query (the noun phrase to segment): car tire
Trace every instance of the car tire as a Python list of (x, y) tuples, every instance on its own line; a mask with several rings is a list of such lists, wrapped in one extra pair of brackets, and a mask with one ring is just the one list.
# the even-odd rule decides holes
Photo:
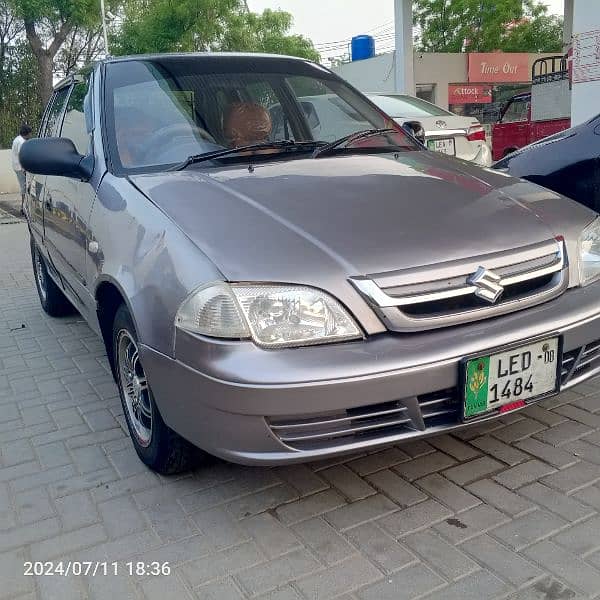
[(49, 315), (55, 317), (59, 317), (71, 314), (76, 311), (73, 306), (59, 287), (49, 275), (46, 262), (33, 238), (31, 238), (30, 243), (33, 269), (36, 286), (41, 305), (44, 311)]
[(133, 321), (126, 306), (122, 304), (117, 311), (113, 323), (112, 340), (116, 379), (127, 424), (134, 447), (141, 461), (152, 470), (164, 475), (170, 475), (189, 470), (197, 464), (202, 452), (167, 426), (161, 416), (149, 386), (140, 360), (138, 338)]

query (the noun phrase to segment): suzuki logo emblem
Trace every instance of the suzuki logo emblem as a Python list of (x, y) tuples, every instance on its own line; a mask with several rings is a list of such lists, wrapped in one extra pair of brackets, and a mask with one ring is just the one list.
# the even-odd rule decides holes
[(494, 273), (480, 266), (475, 273), (468, 277), (467, 282), (468, 283), (476, 287), (475, 294), (476, 296), (493, 304), (497, 301), (505, 289), (500, 283), (501, 277)]

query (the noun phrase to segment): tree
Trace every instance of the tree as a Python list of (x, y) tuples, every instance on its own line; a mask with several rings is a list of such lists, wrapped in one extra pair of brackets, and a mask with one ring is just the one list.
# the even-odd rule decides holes
[(6, 0), (0, 0), (0, 76), (3, 72), (6, 59), (9, 49), (16, 41), (22, 33), (23, 27), (20, 21)]
[(9, 145), (16, 134), (20, 122), (28, 121), (35, 126), (39, 115), (39, 109), (36, 90), (37, 73), (34, 60), (28, 47), (23, 38), (23, 25), (12, 9), (7, 0), (0, 0), (0, 148)]
[(288, 33), (292, 25), (292, 14), (282, 11), (275, 11), (267, 9), (261, 14), (249, 12), (236, 13), (230, 18), (226, 32), (219, 42), (219, 49), (226, 51), (262, 52), (298, 56), (317, 61), (321, 58), (310, 40), (300, 35), (292, 35)]
[(533, 0), (414, 0), (414, 22), (423, 30), (418, 45), (420, 51), (439, 52), (487, 52), (499, 50), (506, 51), (537, 52), (560, 52), (562, 48), (562, 19), (548, 15), (548, 7), (542, 4), (538, 4)]
[(28, 122), (35, 130), (42, 114), (37, 92), (37, 63), (27, 43), (23, 40), (18, 40), (6, 49), (0, 74), (0, 148), (8, 147), (17, 133), (19, 125), (23, 122)]
[(318, 59), (318, 54), (311, 42), (302, 36), (288, 34), (292, 24), (292, 16), (287, 12), (266, 10), (261, 15), (248, 11), (245, 2), (237, 0), (139, 0), (130, 0), (126, 5), (120, 30), (113, 38), (111, 49), (117, 54), (136, 54), (150, 52), (225, 50), (231, 51), (276, 52)]
[(542, 14), (533, 19), (524, 21), (515, 26), (507, 35), (503, 42), (503, 50), (507, 52), (552, 52), (561, 53), (563, 50), (563, 24), (562, 19), (551, 15)]
[(227, 20), (231, 12), (239, 7), (238, 0), (128, 0), (123, 13), (123, 20), (120, 30), (111, 40), (111, 51), (116, 54), (136, 54), (152, 52), (207, 50), (214, 41), (223, 35)]
[(65, 76), (69, 73), (88, 64), (97, 59), (105, 53), (104, 43), (101, 24), (89, 27), (79, 26), (74, 27), (57, 54), (55, 58), (55, 73), (61, 76)]
[(41, 103), (45, 104), (52, 92), (54, 62), (59, 52), (72, 34), (78, 35), (81, 30), (96, 30), (100, 21), (99, 0), (10, 0), (15, 13), (23, 24), (26, 38), (37, 63), (39, 75), (38, 91)]

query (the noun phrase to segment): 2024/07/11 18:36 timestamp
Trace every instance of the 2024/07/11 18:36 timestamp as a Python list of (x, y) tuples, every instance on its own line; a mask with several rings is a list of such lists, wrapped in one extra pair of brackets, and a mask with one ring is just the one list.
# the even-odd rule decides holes
[(142, 561), (114, 562), (101, 561), (25, 561), (24, 566), (24, 576), (106, 576), (124, 574), (132, 576), (167, 576), (171, 574), (171, 568), (169, 563), (155, 561), (146, 563)]

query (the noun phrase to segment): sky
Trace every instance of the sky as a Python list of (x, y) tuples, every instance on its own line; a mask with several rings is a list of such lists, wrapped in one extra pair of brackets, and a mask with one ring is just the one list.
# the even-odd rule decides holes
[[(247, 0), (251, 10), (260, 12), (266, 8), (286, 10), (294, 16), (294, 33), (300, 33), (312, 39), (323, 58), (342, 55), (344, 51), (344, 43), (357, 34), (369, 33), (377, 37), (376, 46), (377, 53), (393, 49), (394, 0)], [(562, 14), (565, 0), (543, 0), (549, 7), (551, 13)]]

